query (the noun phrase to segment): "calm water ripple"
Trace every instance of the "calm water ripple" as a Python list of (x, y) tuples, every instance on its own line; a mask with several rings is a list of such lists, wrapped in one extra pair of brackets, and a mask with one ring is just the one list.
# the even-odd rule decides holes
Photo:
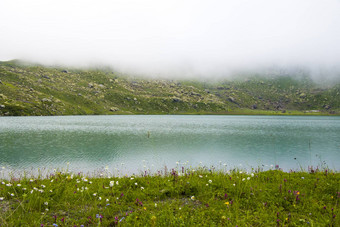
[(93, 172), (108, 167), (110, 172), (120, 171), (124, 173), (138, 172), (147, 169), (157, 170), (165, 166), (175, 167), (177, 162), (183, 163), (189, 161), (188, 165), (196, 166), (200, 165), (215, 166), (226, 164), (228, 168), (238, 167), (243, 168), (259, 167), (268, 168), (272, 165), (278, 165), (285, 170), (302, 168), (307, 169), (308, 165), (319, 166), (326, 165), (330, 168), (340, 171), (340, 117), (306, 116), (144, 116), (69, 116), (47, 117), (0, 117), (0, 167), (6, 167), (1, 170), (3, 175), (25, 171), (31, 171), (38, 168), (53, 171), (54, 168), (66, 168), (68, 161), (70, 171)]

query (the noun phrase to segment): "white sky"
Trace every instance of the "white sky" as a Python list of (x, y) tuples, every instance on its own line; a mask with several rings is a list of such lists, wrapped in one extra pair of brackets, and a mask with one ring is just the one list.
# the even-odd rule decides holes
[(94, 64), (107, 64), (123, 70), (131, 69), (137, 72), (154, 74), (163, 73), (185, 73), (209, 75), (226, 73), (233, 70), (272, 66), (304, 66), (340, 69), (340, 0), (174, 0), (28, 0), (0, 0), (0, 60), (23, 59), (49, 64), (85, 65)]

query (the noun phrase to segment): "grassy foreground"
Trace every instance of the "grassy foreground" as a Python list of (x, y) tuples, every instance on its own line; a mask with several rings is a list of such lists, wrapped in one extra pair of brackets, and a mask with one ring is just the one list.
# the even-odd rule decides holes
[(192, 169), (179, 168), (175, 170), (165, 170), (153, 175), (144, 173), (138, 176), (120, 177), (99, 176), (95, 178), (88, 178), (82, 174), (56, 173), (44, 178), (32, 178), (26, 177), (21, 179), (1, 180), (0, 189), (0, 226), (140, 226), (265, 226), (340, 226), (339, 206), (340, 192), (340, 173), (327, 170), (311, 170), (307, 172), (285, 172), (278, 170), (246, 172), (240, 170), (236, 171), (217, 171), (204, 168)]

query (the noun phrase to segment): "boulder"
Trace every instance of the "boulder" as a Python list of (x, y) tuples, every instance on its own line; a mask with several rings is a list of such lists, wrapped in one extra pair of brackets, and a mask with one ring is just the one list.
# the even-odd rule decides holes
[(181, 99), (177, 98), (173, 98), (172, 101), (173, 102), (178, 103), (176, 102), (181, 102)]
[(47, 98), (44, 98), (40, 101), (45, 102), (52, 102), (52, 100)]
[(0, 109), (6, 108), (5, 107), (5, 105), (0, 105)]
[(119, 108), (115, 107), (111, 107), (110, 110), (112, 112), (114, 112), (119, 111)]

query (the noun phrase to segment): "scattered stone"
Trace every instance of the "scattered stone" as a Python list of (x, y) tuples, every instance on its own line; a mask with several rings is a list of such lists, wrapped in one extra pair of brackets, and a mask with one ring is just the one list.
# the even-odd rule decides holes
[(50, 79), (50, 77), (46, 75), (44, 75), (41, 77), (48, 79)]
[(280, 112), (285, 113), (286, 113), (286, 110), (283, 110)]
[(101, 88), (105, 88), (106, 87), (102, 84), (97, 85)]
[(90, 88), (94, 88), (94, 85), (91, 83), (89, 83), (88, 86)]
[(52, 102), (52, 100), (50, 99), (44, 98), (40, 101), (45, 102)]
[(300, 98), (305, 98), (306, 96), (306, 94), (305, 93), (301, 93), (300, 96)]
[(63, 70), (60, 72), (67, 73), (69, 72), (67, 70)]
[(82, 94), (80, 93), (78, 93), (78, 96), (82, 96)]
[(114, 112), (119, 111), (119, 108), (115, 107), (111, 107), (110, 110), (112, 112)]
[(0, 105), (0, 109), (6, 108), (5, 107), (5, 105)]
[(322, 106), (324, 107), (322, 108), (326, 108), (324, 109), (328, 110), (332, 107), (331, 106), (326, 104)]
[(257, 105), (255, 103), (253, 106), (252, 104), (252, 109), (257, 109)]
[(172, 101), (176, 103), (179, 102), (181, 102), (181, 99), (177, 98), (173, 98)]
[(228, 99), (228, 101), (232, 102), (233, 103), (238, 104), (235, 99), (236, 98), (234, 98), (230, 96)]

